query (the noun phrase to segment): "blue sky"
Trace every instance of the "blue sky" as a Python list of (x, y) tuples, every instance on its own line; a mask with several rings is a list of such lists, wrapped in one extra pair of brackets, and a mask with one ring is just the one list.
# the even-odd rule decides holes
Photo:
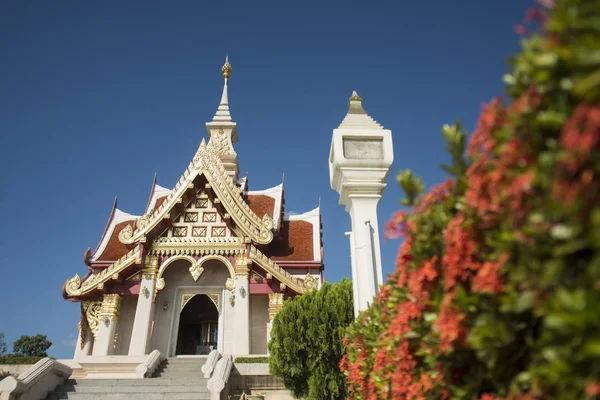
[[(518, 48), (519, 38), (511, 28), (520, 21), (531, 1), (458, 0), (454, 1), (291, 2), (111, 1), (64, 1), (3, 2), (0, 6), (0, 169), (2, 176), (0, 201), (4, 228), (0, 232), (1, 271), (0, 286), (0, 331), (6, 333), (8, 346), (20, 335), (46, 334), (54, 344), (49, 354), (60, 359), (72, 357), (79, 313), (78, 305), (62, 300), (60, 287), (68, 277), (87, 272), (82, 260), (85, 248), (97, 246), (115, 195), (121, 210), (140, 215), (144, 210), (154, 172), (161, 186), (172, 187), (188, 164), (202, 138), (206, 137), (205, 123), (215, 114), (222, 88), (220, 69), (227, 51), (233, 68), (229, 97), (233, 119), (238, 123), (240, 172), (249, 172), (250, 185), (253, 190), (276, 186), (285, 172), (286, 211), (301, 212), (313, 209), (321, 196), (327, 280), (336, 281), (350, 274), (348, 239), (344, 234), (351, 224), (329, 183), (327, 161), (332, 131), (343, 120), (351, 90), (357, 90), (369, 115), (393, 132), (395, 159), (388, 186), (379, 207), (380, 225), (397, 209), (401, 193), (394, 179), (398, 169), (412, 168), (430, 186), (446, 178), (438, 165), (447, 160), (439, 128), (461, 117), (469, 131), (473, 127), (481, 103), (502, 92), (502, 74), (507, 71), (506, 59)], [(393, 271), (398, 241), (382, 243), (384, 276)]]

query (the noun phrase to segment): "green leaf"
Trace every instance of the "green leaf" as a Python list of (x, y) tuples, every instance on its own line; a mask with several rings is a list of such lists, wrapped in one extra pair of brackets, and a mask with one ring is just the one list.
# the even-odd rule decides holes
[(600, 339), (595, 338), (588, 341), (583, 345), (582, 350), (583, 354), (588, 357), (600, 357)]
[(528, 310), (532, 308), (535, 300), (535, 293), (532, 291), (527, 291), (520, 293), (515, 303), (514, 311), (521, 313)]

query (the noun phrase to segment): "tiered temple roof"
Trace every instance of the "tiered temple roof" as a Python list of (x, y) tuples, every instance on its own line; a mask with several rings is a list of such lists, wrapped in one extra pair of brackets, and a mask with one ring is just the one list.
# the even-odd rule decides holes
[[(139, 278), (145, 257), (151, 254), (162, 256), (174, 254), (191, 254), (198, 257), (204, 254), (220, 254), (234, 257), (244, 253), (252, 262), (252, 269), (256, 276), (277, 280), (281, 289), (301, 293), (305, 291), (308, 283), (293, 273), (298, 269), (312, 271), (314, 275), (320, 275), (323, 269), (320, 206), (304, 214), (286, 215), (284, 211), (285, 200), (283, 183), (268, 189), (249, 191), (247, 176), (238, 180), (237, 155), (232, 145), (237, 141), (237, 125), (232, 121), (229, 110), (228, 89), (231, 67), (227, 61), (223, 69), (225, 83), (221, 101), (213, 121), (207, 123), (209, 143), (202, 142), (192, 161), (172, 190), (158, 185), (155, 175), (143, 215), (137, 216), (118, 210), (116, 198), (99, 244), (92, 253), (88, 248), (84, 257), (89, 273), (81, 279), (78, 274), (63, 285), (63, 297), (75, 301), (114, 292), (135, 294), (139, 287)], [(175, 225), (188, 222), (189, 207), (200, 207), (193, 203), (204, 197), (218, 215), (213, 221), (223, 227), (206, 234), (188, 234), (180, 236)], [(183, 227), (179, 229), (195, 229), (200, 227)]]

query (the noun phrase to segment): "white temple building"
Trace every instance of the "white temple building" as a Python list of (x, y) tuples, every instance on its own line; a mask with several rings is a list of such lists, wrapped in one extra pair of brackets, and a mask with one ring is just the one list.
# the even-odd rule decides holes
[(157, 350), (166, 357), (207, 355), (213, 348), (224, 355), (266, 354), (271, 322), (287, 298), (299, 295), (322, 284), (324, 267), (321, 237), (321, 220), (319, 207), (300, 215), (285, 215), (284, 183), (262, 190), (250, 191), (248, 177), (239, 178), (238, 156), (233, 145), (238, 141), (237, 127), (230, 115), (228, 93), (231, 66), (227, 60), (223, 68), (224, 87), (221, 100), (213, 120), (207, 123), (208, 141), (203, 140), (189, 165), (173, 189), (158, 186), (154, 177), (144, 215), (136, 216), (119, 210), (115, 202), (97, 248), (84, 254), (88, 272), (82, 278), (77, 274), (63, 285), (63, 298), (81, 304), (81, 318), (74, 360), (115, 355), (141, 356)]

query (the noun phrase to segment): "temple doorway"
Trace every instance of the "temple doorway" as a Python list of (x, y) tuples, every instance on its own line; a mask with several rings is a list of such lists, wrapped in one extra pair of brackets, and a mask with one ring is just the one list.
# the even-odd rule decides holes
[(197, 294), (184, 294), (182, 300), (182, 307), (179, 322), (176, 350), (176, 355), (202, 355), (207, 354), (213, 349), (217, 349), (218, 333), (218, 325), (219, 313), (214, 300), (209, 295)]

